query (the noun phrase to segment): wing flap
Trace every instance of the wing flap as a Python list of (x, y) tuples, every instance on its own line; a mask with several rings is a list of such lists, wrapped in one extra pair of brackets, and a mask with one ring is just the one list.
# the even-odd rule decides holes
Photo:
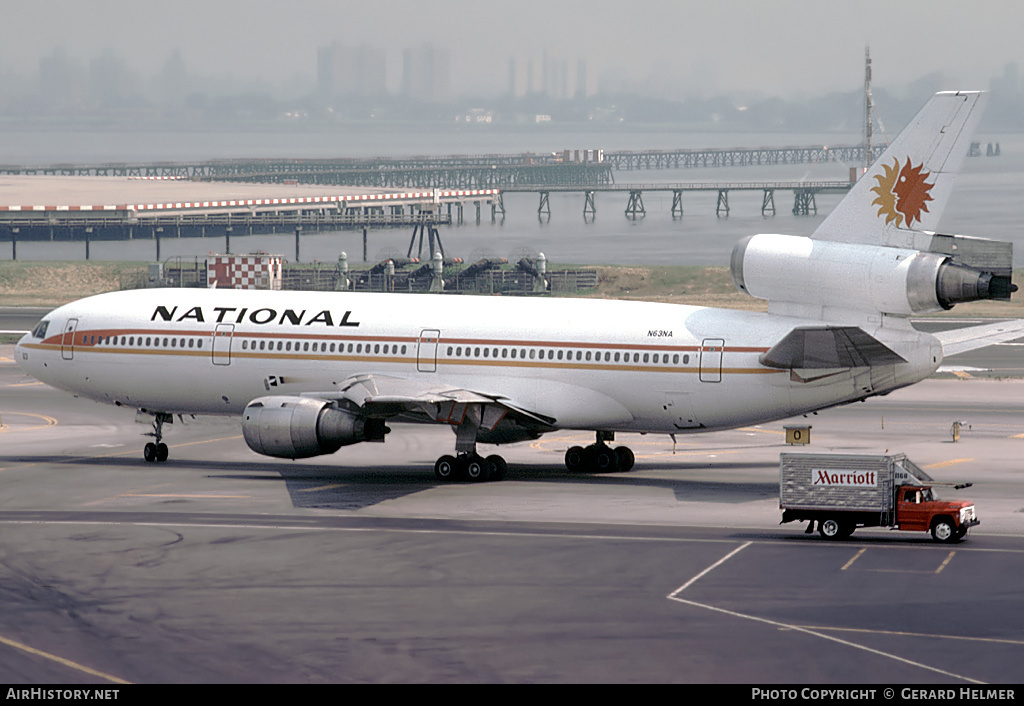
[[(367, 374), (352, 377), (342, 382), (337, 393), (315, 393), (317, 397), (325, 397), (347, 401), (369, 416), (391, 417), (406, 414), (417, 414), (426, 416), (435, 421), (458, 424), (465, 414), (467, 406), (476, 405), (484, 408), (483, 416), (485, 423), (492, 418), (495, 425), (508, 412), (521, 421), (536, 427), (546, 429), (553, 428), (556, 420), (548, 416), (528, 410), (499, 395), (486, 394), (463, 388), (393, 376)], [(500, 408), (501, 412), (491, 411)]]
[(478, 403), (494, 402), (494, 398), (486, 396), (467, 390), (444, 385), (426, 384), (421, 381), (398, 377), (381, 375), (362, 375), (347, 379), (339, 387), (344, 398), (360, 406), (368, 404), (389, 404), (398, 402), (417, 403), (441, 403), (445, 402)]

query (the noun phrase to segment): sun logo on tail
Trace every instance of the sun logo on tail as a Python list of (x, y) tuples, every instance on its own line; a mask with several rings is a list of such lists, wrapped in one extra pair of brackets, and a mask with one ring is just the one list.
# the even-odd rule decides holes
[(901, 170), (898, 160), (894, 158), (893, 165), (883, 165), (884, 174), (875, 174), (874, 179), (879, 183), (870, 190), (878, 195), (872, 204), (879, 206), (877, 216), (886, 218), (886, 224), (895, 222), (897, 227), (905, 226), (910, 228), (915, 220), (920, 222), (922, 212), (930, 212), (926, 203), (933, 200), (930, 193), (934, 183), (926, 183), (927, 178), (931, 176), (929, 172), (923, 171), (923, 164), (913, 168), (909, 157)]

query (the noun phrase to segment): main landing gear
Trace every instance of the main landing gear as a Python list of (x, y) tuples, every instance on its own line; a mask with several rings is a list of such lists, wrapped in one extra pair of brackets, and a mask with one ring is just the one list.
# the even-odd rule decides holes
[(574, 446), (569, 448), (565, 455), (565, 465), (568, 470), (575, 472), (599, 473), (628, 472), (633, 468), (635, 461), (634, 453), (627, 446), (609, 447), (605, 442), (614, 440), (614, 432), (597, 432), (597, 439), (595, 443), (586, 447)]
[(500, 455), (481, 456), (476, 449), (476, 440), (481, 427), (492, 428), (497, 418), (489, 425), (484, 425), (486, 411), (482, 405), (468, 405), (462, 422), (455, 427), (456, 439), (456, 455), (443, 455), (435, 463), (435, 474), (438, 479), (445, 482), (457, 481), (482, 482), (500, 480), (504, 478), (506, 470), (506, 461)]
[(146, 444), (144, 448), (143, 455), (146, 462), (155, 463), (161, 463), (167, 460), (169, 452), (166, 444), (162, 442), (162, 427), (164, 423), (173, 421), (172, 415), (165, 413), (154, 413), (152, 423), (153, 431), (145, 435), (154, 437), (155, 441)]
[(484, 457), (473, 451), (466, 453), (460, 453), (455, 456), (445, 455), (439, 458), (435, 464), (435, 474), (438, 479), (446, 482), (464, 480), (472, 482), (481, 482), (502, 480), (505, 476), (507, 465), (503, 457), (496, 455), (491, 455)]

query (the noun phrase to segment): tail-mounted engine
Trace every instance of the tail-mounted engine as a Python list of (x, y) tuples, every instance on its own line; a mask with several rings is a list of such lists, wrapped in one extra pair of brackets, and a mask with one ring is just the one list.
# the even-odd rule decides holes
[(255, 398), (246, 408), (243, 415), (242, 430), (245, 441), (252, 451), (268, 456), (295, 459), (333, 453), (343, 446), (365, 441), (382, 441), (388, 430), (383, 419), (363, 418), (333, 406), (326, 400), (302, 397), (281, 396)]
[(734, 247), (731, 260), (732, 278), (739, 289), (757, 298), (803, 306), (879, 312), (901, 316), (947, 310), (957, 303), (988, 299), (1008, 301), (1017, 287), (1011, 283), (1012, 244), (973, 238), (917, 233), (920, 237), (929, 238), (928, 251), (893, 247), (817, 240), (805, 237), (765, 234), (746, 237)]

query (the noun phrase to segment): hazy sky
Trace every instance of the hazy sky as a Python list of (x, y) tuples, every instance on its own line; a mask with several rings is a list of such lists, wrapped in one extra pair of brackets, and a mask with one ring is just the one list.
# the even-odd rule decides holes
[(1024, 3), (987, 0), (771, 0), (728, 0), (693, 2), (658, 0), (419, 0), (245, 0), (178, 0), (157, 3), (140, 0), (0, 0), (5, 35), (0, 43), (0, 71), (37, 72), (39, 58), (59, 46), (83, 62), (108, 50), (129, 60), (143, 76), (153, 75), (178, 47), (190, 73), (213, 77), (262, 78), (274, 87), (298, 73), (315, 75), (316, 47), (335, 41), (379, 46), (389, 50), (389, 74), (400, 72), (400, 49), (430, 41), (451, 51), (453, 93), (476, 91), (489, 82), (501, 94), (507, 86), (508, 58), (539, 60), (542, 53), (567, 60), (574, 71), (577, 60), (586, 59), (592, 85), (602, 72), (615, 71), (627, 79), (677, 85), (705, 91), (758, 90), (784, 95), (831, 90), (855, 90), (863, 83), (863, 48), (870, 43), (876, 87), (895, 87), (936, 70), (951, 78), (948, 88), (983, 89), (1008, 61), (1024, 66)]

